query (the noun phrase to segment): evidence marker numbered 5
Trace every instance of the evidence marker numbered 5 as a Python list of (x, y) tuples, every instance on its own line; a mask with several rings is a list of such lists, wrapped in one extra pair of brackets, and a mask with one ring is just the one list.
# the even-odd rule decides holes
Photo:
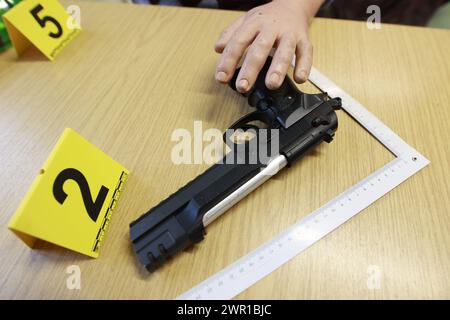
[(64, 7), (57, 0), (26, 0), (19, 3), (6, 13), (3, 18), (12, 42), (19, 56), (25, 52), (31, 45), (35, 47), (46, 57), (52, 61), (60, 51), (74, 38), (79, 34), (81, 29), (76, 19), (69, 15)]

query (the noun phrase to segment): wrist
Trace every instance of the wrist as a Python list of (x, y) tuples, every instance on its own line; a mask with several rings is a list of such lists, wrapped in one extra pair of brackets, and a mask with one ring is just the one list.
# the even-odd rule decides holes
[(290, 10), (294, 10), (299, 13), (302, 14), (306, 17), (309, 23), (316, 14), (325, 0), (274, 0), (271, 2), (278, 3), (283, 6), (288, 7)]

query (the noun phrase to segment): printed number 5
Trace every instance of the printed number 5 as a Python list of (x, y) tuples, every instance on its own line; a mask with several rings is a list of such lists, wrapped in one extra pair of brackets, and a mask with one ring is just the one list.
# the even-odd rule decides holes
[(30, 11), (31, 14), (42, 28), (44, 28), (48, 22), (54, 24), (57, 29), (57, 33), (51, 32), (48, 34), (49, 36), (56, 39), (61, 37), (63, 33), (63, 31), (62, 27), (58, 21), (54, 18), (50, 16), (43, 16), (42, 19), (39, 15), (40, 11), (44, 10), (42, 6), (43, 5), (39, 4), (31, 10)]
[(66, 180), (74, 180), (78, 185), (80, 189), (84, 204), (84, 205), (89, 216), (95, 223), (102, 208), (109, 190), (108, 188), (102, 185), (102, 186), (95, 200), (92, 199), (90, 189), (87, 181), (85, 177), (79, 170), (72, 168), (68, 168), (60, 172), (56, 178), (53, 185), (53, 194), (56, 200), (62, 205), (66, 199), (68, 195), (64, 192), (63, 187)]

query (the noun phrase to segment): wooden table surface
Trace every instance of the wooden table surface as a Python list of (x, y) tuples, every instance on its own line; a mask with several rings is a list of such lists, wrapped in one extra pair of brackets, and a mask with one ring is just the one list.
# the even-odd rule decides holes
[[(18, 60), (12, 50), (0, 55), (0, 178), (3, 186), (0, 190), (0, 298), (132, 298), (147, 299), (175, 297), (255, 248), (392, 159), (392, 155), (344, 112), (339, 112), (340, 127), (332, 144), (322, 144), (313, 154), (269, 181), (210, 226), (205, 240), (198, 247), (179, 255), (156, 273), (149, 275), (139, 266), (130, 246), (128, 224), (205, 169), (207, 165), (174, 165), (170, 160), (172, 130), (179, 128), (193, 129), (194, 120), (202, 120), (204, 128), (225, 128), (249, 110), (245, 99), (214, 81), (214, 70), (218, 57), (212, 49), (220, 30), (242, 13), (228, 11), (87, 3), (81, 2), (83, 32), (53, 63), (28, 55)], [(450, 149), (448, 145), (450, 138), (450, 31), (385, 25), (379, 30), (367, 30), (365, 23), (317, 19), (313, 23), (311, 34), (315, 47), (314, 63), (316, 67), (362, 103), (409, 143), (431, 160), (430, 165), (309, 249), (241, 294), (237, 298), (313, 299), (374, 298), (450, 298)], [(115, 211), (99, 258), (95, 260), (41, 241), (33, 251), (6, 229), (8, 222), (65, 127), (71, 127), (132, 171)], [(77, 264), (81, 270), (81, 290), (69, 290), (66, 286), (66, 267)], [(367, 285), (373, 266), (380, 271), (380, 289), (371, 289)], [(303, 85), (304, 90), (313, 91), (312, 85)]]

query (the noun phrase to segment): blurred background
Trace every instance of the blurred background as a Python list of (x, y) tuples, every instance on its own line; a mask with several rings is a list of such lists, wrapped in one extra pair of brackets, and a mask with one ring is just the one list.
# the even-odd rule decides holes
[[(370, 17), (373, 11), (367, 12), (369, 7), (375, 5), (379, 7), (381, 23), (389, 23), (450, 29), (450, 0), (325, 0), (316, 16), (339, 19), (347, 19), (365, 21)], [(119, 2), (140, 5), (152, 5), (183, 6), (207, 8), (218, 8), (222, 9), (247, 11), (254, 7), (270, 2), (266, 0), (91, 0), (89, 1), (108, 2)], [(2, 17), (5, 12), (22, 0), (0, 0), (0, 52), (7, 50), (11, 45)]]
[[(326, 0), (317, 16), (332, 18), (358, 20), (367, 20), (369, 15), (366, 11), (369, 6), (376, 5), (380, 7), (381, 11), (381, 23), (389, 23), (432, 27), (439, 28), (450, 28), (450, 0)], [(218, 8), (232, 10), (239, 10), (246, 11), (256, 6), (261, 5), (270, 1), (262, 0), (91, 0), (97, 1), (133, 2), (137, 4), (179, 6), (185, 6), (211, 8)]]

